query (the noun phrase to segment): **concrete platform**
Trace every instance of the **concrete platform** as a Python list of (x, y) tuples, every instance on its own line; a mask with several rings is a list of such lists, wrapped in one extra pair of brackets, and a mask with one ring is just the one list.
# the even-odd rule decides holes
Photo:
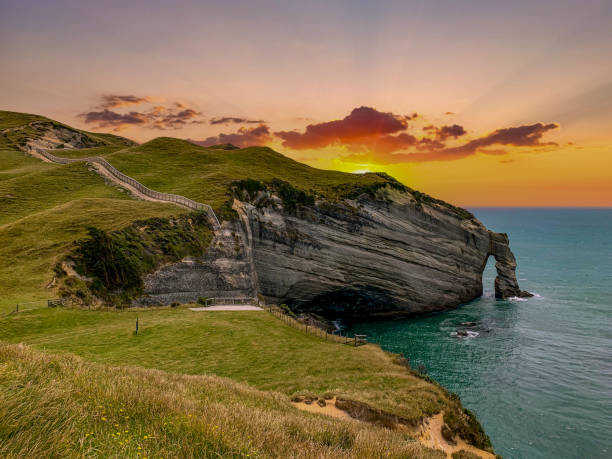
[(214, 305), (214, 306), (192, 308), (188, 308), (193, 311), (260, 311), (264, 309), (256, 306), (248, 305)]

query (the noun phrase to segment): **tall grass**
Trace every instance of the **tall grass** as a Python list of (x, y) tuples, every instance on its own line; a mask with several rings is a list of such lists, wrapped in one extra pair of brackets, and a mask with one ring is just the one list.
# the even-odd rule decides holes
[(161, 371), (93, 364), (74, 356), (41, 353), (20, 345), (0, 344), (0, 456), (8, 458), (41, 457), (183, 457), (238, 457), (371, 458), (392, 457), (443, 458), (442, 453), (428, 449), (404, 434), (356, 421), (338, 420), (297, 410), (283, 394), (264, 393), (245, 385), (214, 376), (189, 376), (170, 374)]

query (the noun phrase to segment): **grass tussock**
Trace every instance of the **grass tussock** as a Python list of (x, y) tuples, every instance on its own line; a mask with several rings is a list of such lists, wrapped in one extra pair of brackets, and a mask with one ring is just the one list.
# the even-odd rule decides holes
[(248, 386), (213, 376), (189, 376), (169, 374), (161, 371), (93, 364), (71, 355), (55, 355), (38, 352), (22, 345), (0, 344), (0, 456), (8, 458), (39, 457), (254, 457), (370, 458), (391, 457), (443, 458), (445, 454), (428, 449), (404, 434), (355, 421), (344, 421), (303, 412), (292, 407), (287, 397), (276, 393), (263, 393)]

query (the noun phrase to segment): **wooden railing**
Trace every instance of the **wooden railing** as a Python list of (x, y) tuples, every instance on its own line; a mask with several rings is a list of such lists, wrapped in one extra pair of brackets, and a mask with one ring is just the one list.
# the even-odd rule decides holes
[(352, 345), (356, 347), (358, 346), (367, 344), (367, 339), (366, 335), (343, 336), (340, 334), (330, 333), (330, 332), (312, 324), (307, 321), (301, 321), (289, 315), (281, 308), (277, 306), (267, 305), (259, 305), (264, 309), (291, 327), (296, 328), (308, 334), (314, 335), (324, 339), (327, 341), (332, 341), (344, 344)]
[(52, 154), (45, 150), (40, 149), (36, 151), (52, 162), (60, 164), (67, 164), (77, 162), (83, 162), (97, 164), (102, 167), (120, 182), (127, 184), (134, 188), (144, 195), (156, 200), (178, 204), (190, 209), (203, 211), (207, 213), (209, 220), (215, 229), (220, 229), (220, 224), (216, 215), (210, 205), (197, 202), (183, 196), (155, 191), (150, 189), (131, 177), (124, 174), (117, 169), (102, 157), (97, 156), (78, 158), (73, 158), (59, 157)]

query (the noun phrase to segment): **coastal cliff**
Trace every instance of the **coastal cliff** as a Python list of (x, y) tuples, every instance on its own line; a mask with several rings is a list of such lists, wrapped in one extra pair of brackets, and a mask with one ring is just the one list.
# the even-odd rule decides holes
[[(274, 189), (242, 194), (233, 204), (240, 218), (224, 224), (225, 240), (232, 233), (236, 246), (235, 250), (225, 250), (221, 261), (214, 259), (223, 243), (217, 240), (205, 256), (166, 266), (146, 278), (144, 303), (194, 300), (199, 296), (231, 296), (242, 293), (250, 295), (256, 290), (269, 302), (289, 304), (295, 311), (315, 313), (329, 317), (362, 318), (395, 318), (452, 308), (482, 295), (482, 273), (489, 256), (494, 256), (498, 274), (495, 283), (496, 296), (500, 298), (530, 295), (520, 289), (515, 274), (516, 262), (505, 234), (491, 232), (468, 212), (409, 189), (402, 189), (386, 186), (350, 199), (316, 201), (306, 205), (287, 205)], [(206, 269), (217, 264), (224, 269)]]

